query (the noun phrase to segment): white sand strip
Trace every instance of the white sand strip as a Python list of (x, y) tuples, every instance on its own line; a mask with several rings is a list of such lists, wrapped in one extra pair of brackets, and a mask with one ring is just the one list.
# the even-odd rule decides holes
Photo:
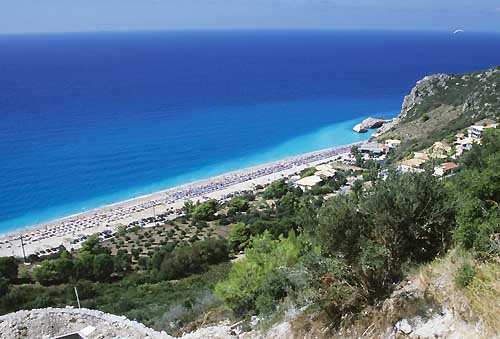
[(41, 225), (26, 228), (0, 237), (0, 256), (22, 256), (22, 250), (20, 237), (22, 233), (25, 246), (26, 256), (63, 245), (67, 248), (75, 248), (79, 246), (71, 243), (75, 239), (85, 235), (95, 234), (107, 230), (114, 231), (120, 225), (127, 225), (132, 222), (141, 220), (148, 217), (152, 217), (154, 212), (158, 215), (169, 210), (179, 210), (186, 200), (201, 201), (208, 199), (222, 200), (232, 194), (247, 190), (252, 190), (257, 185), (266, 185), (273, 181), (296, 174), (305, 168), (334, 160), (341, 154), (349, 153), (352, 146), (361, 143), (355, 143), (304, 154), (265, 164), (231, 172), (210, 178), (164, 190), (66, 217)]

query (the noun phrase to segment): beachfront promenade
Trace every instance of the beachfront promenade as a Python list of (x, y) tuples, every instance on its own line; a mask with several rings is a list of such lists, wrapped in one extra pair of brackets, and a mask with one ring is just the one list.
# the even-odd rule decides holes
[(349, 153), (352, 146), (360, 143), (346, 145), (309, 153), (229, 173), (129, 200), (61, 219), (42, 225), (35, 226), (21, 231), (3, 236), (0, 240), (0, 256), (22, 256), (22, 250), (20, 238), (22, 234), (26, 255), (56, 252), (58, 247), (63, 244), (67, 249), (79, 247), (82, 239), (91, 234), (109, 234), (115, 232), (118, 225), (127, 225), (135, 221), (145, 226), (145, 220), (159, 214), (167, 215), (167, 219), (172, 219), (179, 216), (184, 202), (188, 200), (201, 201), (208, 199), (223, 200), (232, 195), (247, 190), (252, 190), (257, 185), (265, 185), (275, 180), (293, 175), (307, 167), (330, 161)]

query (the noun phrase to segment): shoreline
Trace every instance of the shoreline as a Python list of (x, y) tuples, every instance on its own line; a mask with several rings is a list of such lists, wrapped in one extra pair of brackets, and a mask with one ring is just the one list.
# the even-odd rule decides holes
[(124, 225), (163, 213), (170, 212), (169, 217), (172, 219), (179, 216), (178, 212), (186, 200), (199, 201), (210, 199), (223, 200), (229, 195), (253, 188), (258, 185), (264, 185), (283, 177), (288, 177), (309, 166), (333, 160), (331, 158), (350, 152), (351, 147), (365, 141), (353, 143), (301, 154), (262, 164), (253, 166), (192, 182), (161, 190), (122, 201), (102, 206), (86, 211), (74, 214), (41, 224), (30, 226), (0, 234), (0, 256), (23, 256), (19, 238), (22, 234), (27, 256), (43, 250), (62, 245), (69, 249), (79, 247), (71, 245), (76, 238), (102, 232), (114, 232), (119, 225)]

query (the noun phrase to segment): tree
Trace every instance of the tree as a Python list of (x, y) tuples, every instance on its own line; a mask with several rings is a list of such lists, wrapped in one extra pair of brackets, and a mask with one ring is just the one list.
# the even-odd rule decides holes
[(287, 192), (283, 197), (279, 199), (277, 203), (276, 210), (279, 216), (291, 216), (295, 215), (296, 211), (298, 208), (299, 200), (295, 195), (295, 194), (291, 192)]
[(74, 275), (74, 265), (73, 260), (70, 255), (67, 251), (65, 251), (61, 254), (60, 258), (54, 260), (54, 267), (56, 271), (58, 276), (57, 279), (59, 282), (68, 282)]
[(350, 261), (355, 261), (359, 253), (360, 249), (359, 243), (361, 234), (363, 233), (366, 223), (363, 216), (359, 211), (353, 196), (349, 195), (337, 195), (327, 201), (319, 211), (318, 220), (318, 227), (307, 225), (303, 225), (305, 230), (321, 247), (325, 254), (340, 253)]
[(109, 281), (114, 268), (113, 261), (110, 255), (105, 253), (101, 253), (94, 257), (92, 270), (94, 278), (98, 281)]
[(185, 201), (182, 209), (186, 216), (190, 217), (191, 213), (193, 212), (195, 207), (194, 203), (190, 200), (186, 200), (188, 201)]
[(2, 297), (8, 292), (10, 284), (8, 279), (2, 276), (0, 276), (0, 298), (4, 298)]
[(131, 269), (131, 259), (127, 251), (125, 250), (118, 250), (116, 255), (112, 257), (113, 261), (114, 272), (118, 273), (122, 273), (127, 272)]
[(451, 231), (454, 227), (454, 205), (442, 181), (436, 178), (429, 173), (410, 173), (402, 174), (390, 173), (386, 180), (377, 182), (361, 200), (360, 211), (370, 223), (370, 233), (369, 238), (389, 250), (396, 266), (407, 260), (413, 260), (420, 262), (433, 259), (437, 253), (443, 250), (450, 244), (451, 236)]
[(238, 212), (244, 212), (248, 210), (249, 206), (248, 201), (240, 197), (233, 197), (228, 204), (228, 215), (234, 215)]
[(33, 276), (34, 280), (42, 285), (47, 286), (53, 285), (59, 283), (59, 275), (55, 265), (55, 261), (51, 260), (44, 260), (40, 265), (34, 268), (33, 272)]
[(250, 239), (252, 235), (252, 230), (250, 226), (241, 222), (234, 225), (229, 236), (229, 244), (230, 248), (234, 251), (238, 251), (242, 250), (248, 246)]
[(269, 233), (265, 231), (263, 235), (255, 237), (252, 243), (252, 247), (247, 250), (245, 259), (234, 264), (227, 280), (217, 284), (215, 288), (216, 294), (234, 312), (239, 315), (252, 314), (256, 311), (266, 313), (274, 309), (278, 302), (285, 297), (295, 288), (293, 283), (289, 279), (285, 269), (296, 265), (300, 260), (304, 242), (292, 232), (288, 238), (281, 238), (274, 241)]
[(271, 183), (265, 190), (262, 196), (266, 199), (278, 199), (285, 195), (288, 191), (288, 186), (284, 178)]
[(308, 167), (300, 172), (300, 177), (302, 178), (314, 175), (316, 172), (317, 171), (315, 167)]
[(88, 252), (79, 252), (79, 255), (75, 258), (74, 263), (74, 273), (77, 280), (82, 279), (93, 280), (94, 278), (93, 271), (94, 255)]
[(492, 129), (485, 131), (481, 145), (474, 145), (471, 151), (465, 154), (462, 164), (463, 170), (454, 177), (454, 188), (455, 196), (459, 206), (457, 216), (458, 227), (454, 235), (459, 244), (467, 249), (473, 249), (477, 251), (491, 253), (500, 251), (500, 245), (496, 234), (500, 233), (500, 152), (500, 130)]
[(109, 255), (110, 251), (109, 249), (102, 246), (99, 239), (97, 235), (90, 235), (82, 244), (82, 246), (80, 252), (87, 252), (94, 255), (102, 254), (105, 253)]
[(215, 216), (214, 216), (218, 209), (218, 203), (216, 200), (212, 199), (200, 204), (195, 207), (192, 213), (192, 217), (197, 220), (209, 221), (214, 219)]
[(14, 282), (17, 278), (18, 274), (18, 266), (17, 262), (14, 257), (0, 257), (0, 278), (6, 279), (7, 280), (9, 284), (10, 283)]

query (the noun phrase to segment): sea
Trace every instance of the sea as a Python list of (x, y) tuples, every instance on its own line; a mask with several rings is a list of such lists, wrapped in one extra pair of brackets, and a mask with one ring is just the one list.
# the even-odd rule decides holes
[(302, 153), (364, 140), (370, 135), (352, 132), (353, 125), (368, 116), (389, 118), (398, 114), (404, 97), (422, 76), (437, 73), (460, 73), (484, 69), (500, 64), (500, 34), (465, 33), (456, 35), (450, 33), (311, 31), (187, 31), (183, 32), (144, 32), (0, 35), (0, 234), (188, 182)]

